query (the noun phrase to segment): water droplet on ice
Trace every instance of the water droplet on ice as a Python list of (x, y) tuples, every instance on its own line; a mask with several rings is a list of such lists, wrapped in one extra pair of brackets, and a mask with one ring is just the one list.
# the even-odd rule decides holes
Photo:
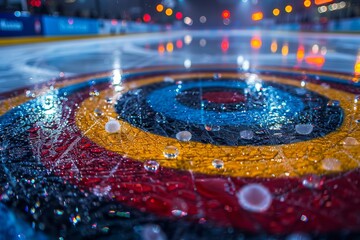
[(251, 140), (254, 136), (254, 135), (253, 131), (249, 130), (244, 130), (240, 132), (240, 136), (242, 139)]
[(110, 97), (108, 97), (105, 99), (106, 103), (111, 104), (113, 103), (113, 99)]
[(222, 160), (218, 159), (214, 159), (212, 162), (212, 166), (217, 169), (220, 169), (224, 167), (224, 162)]
[(302, 185), (307, 188), (312, 189), (318, 189), (322, 187), (323, 183), (323, 181), (321, 177), (317, 175), (313, 174), (310, 175), (306, 176), (305, 175), (302, 179)]
[(205, 130), (207, 131), (211, 131), (215, 132), (216, 131), (220, 131), (220, 126), (210, 125), (204, 125)]
[(354, 103), (360, 103), (360, 95), (356, 95), (354, 98)]
[(31, 98), (35, 98), (36, 96), (37, 95), (33, 92), (29, 90), (28, 90), (25, 92), (26, 96), (26, 97)]
[(268, 189), (264, 186), (260, 184), (248, 184), (239, 190), (239, 191), (236, 195), (238, 199), (240, 206), (246, 210), (253, 212), (263, 212), (267, 210), (270, 206), (272, 202), (272, 196)]
[(142, 240), (166, 240), (167, 238), (166, 236), (160, 227), (160, 226), (153, 224), (149, 224), (142, 226), (141, 237)]
[(119, 131), (120, 130), (120, 126), (121, 126), (119, 122), (117, 120), (113, 119), (111, 120), (109, 120), (105, 125), (105, 131), (109, 133), (115, 133)]
[(94, 111), (95, 115), (98, 116), (103, 116), (104, 114), (100, 109), (96, 108)]
[(359, 143), (355, 138), (351, 137), (346, 137), (343, 141), (343, 145), (346, 146), (355, 146), (359, 145)]
[(180, 141), (182, 141), (187, 142), (191, 140), (192, 136), (192, 134), (188, 131), (180, 131), (182, 132), (178, 132), (176, 135), (176, 138)]
[(300, 220), (304, 222), (307, 222), (308, 220), (307, 216), (305, 215), (301, 215)]
[(89, 95), (92, 96), (99, 96), (100, 93), (96, 90), (92, 91), (90, 91)]
[(312, 133), (313, 129), (313, 125), (311, 124), (299, 124), (295, 126), (295, 130), (298, 134), (303, 135), (307, 135), (311, 133)]
[(159, 113), (156, 113), (155, 117), (155, 121), (158, 123), (166, 123), (166, 118), (163, 114)]
[(327, 158), (322, 160), (322, 167), (324, 170), (333, 171), (340, 171), (341, 169), (341, 163), (338, 159), (334, 158)]
[(153, 172), (157, 172), (157, 171), (159, 168), (159, 163), (157, 161), (153, 160), (148, 160), (144, 162), (144, 167), (146, 171)]
[(173, 216), (178, 217), (183, 217), (187, 215), (188, 210), (188, 206), (186, 202), (182, 199), (178, 198), (175, 198), (172, 202), (172, 208), (171, 212)]
[(176, 158), (178, 156), (179, 152), (178, 148), (174, 146), (166, 146), (163, 151), (163, 154), (166, 158), (171, 159)]
[(327, 106), (334, 107), (339, 107), (340, 106), (340, 102), (337, 100), (329, 100), (327, 104)]

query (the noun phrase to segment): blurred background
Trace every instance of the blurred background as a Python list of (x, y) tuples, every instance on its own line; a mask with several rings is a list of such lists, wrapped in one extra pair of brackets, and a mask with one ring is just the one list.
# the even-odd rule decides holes
[[(39, 35), (66, 35), (72, 28), (73, 34), (115, 34), (129, 32), (144, 32), (164, 30), (189, 29), (253, 29), (274, 27), (279, 30), (328, 31), (360, 31), (360, 0), (261, 0), (155, 0), (151, 1), (145, 0), (0, 0), (0, 36)], [(60, 24), (58, 33), (50, 33), (46, 26), (53, 29), (55, 24)], [(87, 19), (90, 21), (73, 21), (78, 18)], [(91, 21), (98, 20), (97, 24)], [(61, 23), (61, 19), (66, 21)], [(30, 33), (31, 29), (35, 30)]]

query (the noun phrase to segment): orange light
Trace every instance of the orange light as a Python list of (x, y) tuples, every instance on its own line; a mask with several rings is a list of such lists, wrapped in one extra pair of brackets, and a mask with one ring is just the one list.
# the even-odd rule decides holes
[(222, 13), (222, 17), (223, 19), (227, 19), (230, 18), (231, 15), (229, 10), (224, 10)]
[(280, 14), (280, 10), (277, 8), (276, 7), (273, 11), (273, 14), (274, 16), (278, 16)]
[(255, 12), (257, 13), (253, 13), (252, 16), (252, 20), (255, 21), (259, 21), (263, 19), (263, 13), (261, 12)]
[(282, 56), (287, 56), (289, 52), (289, 47), (287, 43), (283, 45), (281, 52), (282, 52)]
[(276, 53), (278, 48), (277, 42), (275, 39), (271, 44), (271, 51), (272, 53)]
[(315, 4), (318, 5), (323, 5), (324, 4), (333, 2), (333, 0), (315, 0)]
[(221, 43), (221, 48), (224, 53), (228, 51), (229, 47), (229, 40), (227, 39), (223, 39)]
[(163, 44), (159, 44), (158, 48), (158, 52), (161, 54), (163, 54), (165, 52), (165, 48)]
[(296, 57), (298, 62), (299, 62), (303, 61), (305, 54), (305, 50), (303, 45), (300, 45), (298, 48)]
[(285, 8), (285, 10), (287, 13), (291, 13), (293, 9), (291, 5), (287, 5)]
[(360, 77), (360, 61), (356, 63), (354, 67), (354, 72), (357, 77)]
[(170, 53), (173, 52), (174, 48), (174, 46), (172, 42), (168, 42), (166, 46), (167, 53), (168, 52)]
[(306, 63), (310, 65), (314, 65), (321, 68), (324, 64), (325, 62), (325, 58), (321, 55), (310, 55), (305, 58)]
[(171, 8), (167, 8), (165, 12), (165, 13), (167, 16), (171, 16), (173, 14), (173, 10)]
[(311, 1), (309, 0), (305, 0), (304, 2), (304, 6), (307, 7), (307, 8), (311, 6)]
[(258, 37), (256, 36), (252, 38), (251, 41), (251, 48), (254, 49), (260, 49), (262, 45), (262, 40)]
[(158, 4), (156, 7), (157, 12), (162, 12), (164, 10), (164, 6), (162, 4)]

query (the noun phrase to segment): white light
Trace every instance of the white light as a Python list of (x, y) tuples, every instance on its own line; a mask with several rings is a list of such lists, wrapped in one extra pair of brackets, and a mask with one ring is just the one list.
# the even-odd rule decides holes
[(327, 51), (327, 48), (325, 47), (321, 47), (320, 53), (323, 55), (326, 55)]
[(244, 61), (244, 57), (242, 56), (238, 56), (237, 59), (237, 63), (238, 65), (242, 65)]
[(184, 62), (184, 67), (188, 69), (189, 68), (191, 67), (192, 63), (190, 59), (186, 59)]
[(328, 8), (325, 6), (320, 6), (322, 7), (318, 7), (318, 11), (319, 13), (323, 13), (327, 12)]
[(316, 54), (319, 52), (319, 46), (316, 44), (315, 43), (312, 47), (312, 51), (315, 55)]
[(192, 40), (192, 36), (191, 35), (187, 35), (184, 37), (184, 41), (186, 45), (187, 45), (191, 44)]
[(204, 39), (201, 39), (200, 41), (200, 45), (201, 47), (205, 47), (207, 43), (208, 42)]
[(242, 69), (246, 71), (249, 70), (250, 66), (250, 62), (247, 60), (245, 60), (242, 65)]
[(207, 19), (205, 16), (201, 16), (199, 20), (201, 23), (206, 23)]
[(121, 84), (122, 80), (122, 74), (121, 70), (114, 70), (113, 73), (113, 79), (112, 83), (113, 85), (117, 85)]
[(231, 19), (227, 18), (223, 20), (223, 24), (225, 25), (229, 25), (230, 24), (230, 20)]
[(193, 20), (189, 17), (185, 17), (184, 19), (184, 23), (187, 25), (191, 26), (193, 24)]

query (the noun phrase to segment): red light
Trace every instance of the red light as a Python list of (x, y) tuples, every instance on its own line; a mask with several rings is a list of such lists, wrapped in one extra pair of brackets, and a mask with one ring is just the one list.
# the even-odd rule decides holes
[(222, 13), (222, 17), (223, 19), (227, 19), (230, 18), (231, 15), (229, 10), (224, 10)]
[(180, 49), (183, 47), (183, 43), (182, 40), (177, 40), (176, 43), (176, 47)]
[(177, 20), (181, 20), (183, 18), (183, 14), (181, 12), (177, 12), (175, 16)]
[(30, 6), (35, 7), (40, 7), (41, 5), (41, 0), (32, 0), (30, 1), (29, 2)]
[(118, 21), (116, 19), (112, 19), (111, 22), (112, 25), (114, 26), (118, 24)]
[(227, 39), (223, 39), (221, 43), (221, 48), (224, 53), (228, 51), (229, 47), (229, 40)]
[(147, 23), (151, 21), (151, 16), (148, 14), (144, 14), (143, 19), (143, 21)]

